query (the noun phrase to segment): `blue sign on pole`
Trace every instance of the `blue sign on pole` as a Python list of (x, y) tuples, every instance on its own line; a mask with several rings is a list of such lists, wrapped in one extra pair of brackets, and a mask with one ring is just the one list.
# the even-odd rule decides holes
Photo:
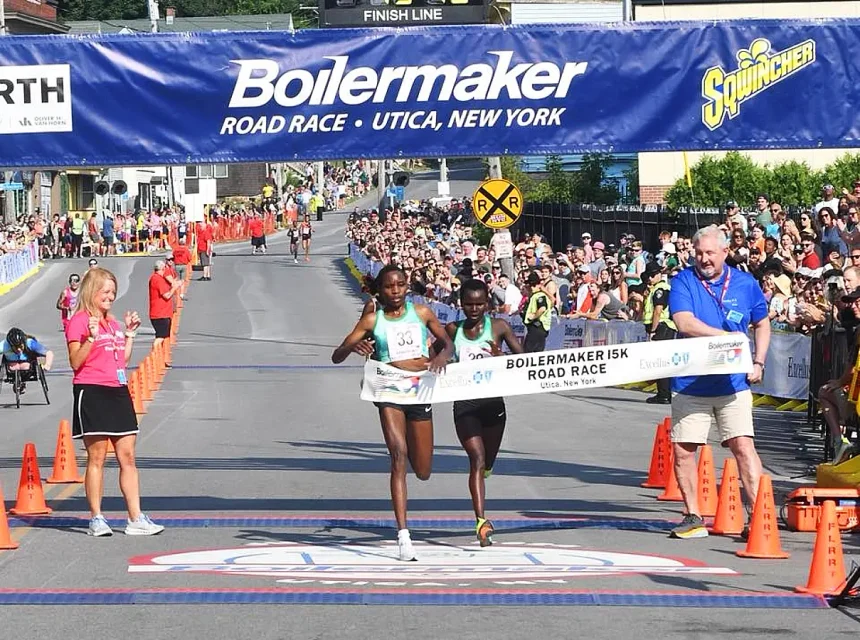
[(98, 36), (21, 36), (0, 39), (0, 86), (8, 88), (0, 105), (0, 167), (102, 166), (366, 158), (568, 154), (598, 152), (780, 148), (860, 147), (860, 110), (845, 105), (860, 105), (860, 59), (853, 47), (860, 39), (860, 19), (799, 21), (780, 20), (501, 27), (482, 25), (403, 29), (325, 29), (290, 32), (102, 35)]
[(5, 191), (23, 191), (24, 187), (23, 183), (9, 182), (11, 183), (0, 183), (0, 190)]

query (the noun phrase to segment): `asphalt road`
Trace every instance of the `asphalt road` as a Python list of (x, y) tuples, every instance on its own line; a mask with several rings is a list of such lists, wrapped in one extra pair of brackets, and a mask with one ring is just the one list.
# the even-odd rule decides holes
[[(856, 620), (835, 610), (769, 608), (807, 578), (812, 536), (782, 533), (789, 561), (753, 561), (736, 558), (737, 540), (719, 537), (683, 542), (666, 539), (665, 530), (679, 515), (679, 504), (657, 502), (654, 491), (640, 489), (661, 409), (645, 405), (641, 394), (609, 389), (578, 396), (517, 397), (509, 400), (509, 427), (488, 492), (488, 510), (499, 525), (495, 545), (488, 554), (475, 547), (467, 485), (467, 460), (457, 443), (448, 405), (436, 407), (434, 473), (428, 483), (409, 478), (411, 527), (424, 561), (405, 566), (390, 559), (394, 537), (388, 496), (387, 459), (375, 410), (358, 399), (360, 360), (331, 367), (329, 355), (357, 318), (361, 302), (344, 264), (343, 214), (329, 214), (317, 227), (311, 263), (293, 264), (282, 236), (271, 238), (269, 256), (251, 256), (246, 244), (218, 248), (211, 281), (192, 284), (171, 372), (143, 421), (138, 450), (145, 510), (169, 528), (158, 537), (93, 539), (83, 535), (86, 507), (82, 487), (45, 486), (55, 517), (43, 525), (12, 521), (21, 549), (0, 553), (0, 600), (16, 595), (28, 602), (65, 595), (76, 605), (0, 606), (0, 626), (7, 637), (66, 638), (93, 634), (140, 633), (154, 640), (188, 638), (444, 638), (478, 634), (508, 639), (532, 636), (627, 638), (638, 628), (664, 638), (792, 638), (857, 636)], [(48, 408), (34, 392), (19, 411), (3, 406), (8, 388), (0, 396), (0, 477), (8, 507), (14, 501), (21, 451), (26, 441), (37, 443), (43, 477), (49, 474), (58, 421), (71, 411), (70, 377), (54, 302), (74, 264), (50, 263), (36, 278), (0, 300), (0, 327), (19, 324), (58, 351), (57, 371), (50, 376), (52, 403)], [(104, 260), (121, 282), (117, 310), (145, 309), (145, 287), (153, 259)], [(611, 602), (611, 591), (652, 595), (628, 601), (639, 606), (539, 606), (576, 599)], [(112, 521), (124, 518), (115, 467), (107, 471), (105, 509)], [(690, 608), (699, 596), (711, 601), (719, 593), (750, 598), (746, 608)], [(792, 455), (777, 447), (766, 461), (785, 480)], [(224, 550), (219, 553), (158, 558), (191, 550)], [(365, 607), (333, 603), (353, 593)], [(267, 598), (294, 602), (289, 608), (260, 604)], [(436, 598), (455, 603), (443, 608), (418, 605)], [(497, 598), (503, 606), (477, 606), (481, 597)], [(237, 603), (212, 605), (228, 591)], [(542, 577), (556, 563), (572, 568)], [(856, 541), (846, 537), (846, 554), (856, 553)]]

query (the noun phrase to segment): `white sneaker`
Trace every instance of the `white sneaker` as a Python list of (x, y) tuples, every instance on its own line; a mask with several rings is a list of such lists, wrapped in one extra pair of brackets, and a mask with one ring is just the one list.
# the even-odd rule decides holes
[(87, 534), (94, 537), (98, 537), (111, 536), (113, 532), (103, 515), (99, 514), (91, 519), (88, 529)]
[(294, 260), (295, 265), (296, 264), (298, 264), (298, 260), (296, 257)]
[(125, 532), (126, 535), (144, 536), (156, 535), (160, 533), (164, 530), (164, 526), (153, 523), (147, 515), (142, 514), (134, 521), (128, 520)]
[(399, 556), (399, 560), (409, 562), (418, 560), (410, 538), (398, 538)]

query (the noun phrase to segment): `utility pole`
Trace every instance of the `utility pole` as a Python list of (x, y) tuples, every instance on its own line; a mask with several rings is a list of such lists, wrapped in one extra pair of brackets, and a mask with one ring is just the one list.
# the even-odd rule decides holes
[(501, 163), (501, 158), (498, 156), (488, 157), (489, 173), (489, 178), (491, 179), (502, 178)]
[(440, 196), (450, 196), (450, 188), (448, 175), (447, 158), (440, 158), (440, 174), (437, 189), (437, 194)]
[(380, 219), (384, 218), (383, 217), (387, 202), (386, 190), (388, 181), (386, 167), (386, 160), (378, 160), (378, 167), (377, 179), (378, 185), (378, 198)]
[(149, 13), (149, 17), (151, 22), (151, 33), (158, 33), (159, 7), (157, 0), (148, 0)]
[(7, 35), (4, 0), (0, 0), (0, 36), (4, 36)]

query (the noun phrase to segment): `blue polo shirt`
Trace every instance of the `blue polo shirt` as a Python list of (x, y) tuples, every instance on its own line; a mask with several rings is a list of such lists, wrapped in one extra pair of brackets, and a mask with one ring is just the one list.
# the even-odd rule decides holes
[[(726, 265), (720, 278), (713, 282), (702, 281), (693, 267), (685, 269), (672, 279), (669, 300), (669, 307), (672, 314), (680, 312), (692, 312), (697, 319), (712, 327), (731, 332), (748, 333), (750, 323), (758, 322), (768, 316), (767, 302), (757, 281), (751, 275)], [(715, 375), (678, 377), (672, 379), (672, 391), (694, 396), (707, 397), (729, 395), (749, 389), (746, 374), (719, 374)], [(730, 280), (723, 296), (727, 276)]]

